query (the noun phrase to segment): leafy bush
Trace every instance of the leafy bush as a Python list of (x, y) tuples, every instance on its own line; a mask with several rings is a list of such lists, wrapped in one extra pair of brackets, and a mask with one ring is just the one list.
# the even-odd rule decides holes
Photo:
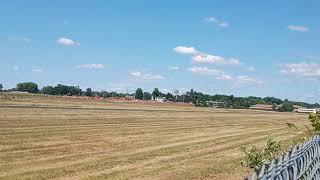
[[(245, 147), (241, 147), (241, 150), (245, 153), (245, 157), (244, 161), (241, 162), (242, 165), (257, 169), (261, 167), (264, 163), (268, 162), (277, 157), (281, 151), (281, 147), (280, 143), (277, 142), (270, 139), (268, 139), (264, 149), (260, 150), (258, 150), (256, 146)], [(307, 137), (312, 136), (316, 134), (320, 134), (320, 114), (316, 114), (312, 113), (310, 114), (309, 115), (309, 120), (313, 129), (310, 129), (307, 125), (306, 127), (308, 131), (306, 132), (305, 136), (295, 138), (293, 141), (293, 145), (304, 142), (307, 138)], [(286, 123), (289, 128), (293, 128), (297, 129), (296, 125), (293, 123)]]
[(278, 110), (281, 112), (292, 112), (294, 109), (293, 104), (289, 102), (287, 102), (283, 104)]
[(280, 143), (279, 143), (275, 141), (271, 141), (273, 140), (269, 139), (268, 138), (267, 143), (263, 152), (264, 152), (264, 155), (267, 160), (271, 160), (277, 156), (278, 156), (281, 149), (281, 147)]
[(261, 167), (265, 162), (264, 156), (262, 151), (260, 151), (255, 147), (257, 146), (252, 146), (248, 148), (242, 146), (241, 149), (245, 154), (245, 160), (241, 162), (242, 165), (247, 166), (251, 168)]
[(277, 142), (270, 139), (268, 139), (264, 149), (262, 150), (258, 150), (256, 146), (251, 146), (248, 148), (242, 146), (241, 149), (245, 154), (245, 158), (244, 161), (241, 162), (242, 165), (247, 166), (251, 168), (258, 168), (262, 166), (265, 163), (272, 160), (273, 159), (277, 156), (278, 156), (281, 149), (281, 147), (280, 143)]
[(313, 128), (314, 128), (313, 130), (315, 134), (320, 134), (320, 115), (318, 114), (310, 113), (309, 116), (309, 121), (310, 121)]

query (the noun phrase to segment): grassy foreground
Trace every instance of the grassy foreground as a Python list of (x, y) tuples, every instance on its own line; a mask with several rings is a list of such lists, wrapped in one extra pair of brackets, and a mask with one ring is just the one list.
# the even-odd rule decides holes
[[(294, 113), (263, 112), (244, 110), (231, 110), (204, 108), (197, 108), (186, 105), (166, 105), (110, 102), (68, 98), (25, 95), (16, 95), (0, 94), (0, 179), (141, 179), (240, 179), (251, 171), (241, 166), (240, 162), (243, 156), (240, 150), (240, 145), (255, 144), (262, 147), (268, 137), (290, 144), (292, 138), (303, 132), (308, 124), (307, 115)], [(288, 128), (286, 123), (293, 123), (297, 126), (298, 130)]]

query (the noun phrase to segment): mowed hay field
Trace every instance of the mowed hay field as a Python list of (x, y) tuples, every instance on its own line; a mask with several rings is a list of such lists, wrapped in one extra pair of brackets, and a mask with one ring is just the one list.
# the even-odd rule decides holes
[[(241, 166), (240, 162), (243, 157), (240, 146), (244, 145), (255, 144), (261, 147), (265, 144), (266, 140), (270, 137), (288, 144), (292, 143), (292, 139), (305, 131), (305, 125), (309, 125), (306, 114), (288, 113), (264, 112), (244, 110), (231, 110), (193, 107), (189, 105), (183, 105), (124, 103), (67, 98), (11, 94), (0, 94), (0, 179), (240, 179), (251, 171)], [(286, 122), (294, 123), (298, 128), (298, 130), (288, 128)]]

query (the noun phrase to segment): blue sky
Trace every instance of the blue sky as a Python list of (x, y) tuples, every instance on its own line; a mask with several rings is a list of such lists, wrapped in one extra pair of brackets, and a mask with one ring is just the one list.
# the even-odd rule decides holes
[(18, 82), (33, 81), (41, 86), (61, 84), (78, 85), (83, 88), (90, 87), (96, 90), (114, 90), (121, 92), (132, 91), (138, 87), (150, 91), (156, 86), (164, 92), (178, 89), (182, 92), (191, 88), (211, 94), (233, 94), (237, 96), (273, 96), (311, 102), (320, 102), (320, 59), (319, 42), (320, 24), (318, 18), (320, 14), (320, 2), (315, 0), (253, 1), (249, 0), (235, 1), (215, 1), (211, 0), (193, 1), (171, 1), (167, 0), (157, 1), (146, 0), (128, 1), (121, 0), (95, 1), (65, 1), (61, 0), (49, 1), (26, 1), (9, 0), (1, 2), (0, 11), (1, 30), (0, 35), (0, 69), (1, 83), (7, 88), (13, 88)]

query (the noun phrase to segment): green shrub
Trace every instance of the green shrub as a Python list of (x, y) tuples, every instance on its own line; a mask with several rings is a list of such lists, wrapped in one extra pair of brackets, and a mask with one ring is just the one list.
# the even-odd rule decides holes
[(281, 147), (280, 143), (277, 142), (270, 139), (269, 140), (268, 138), (267, 143), (263, 152), (264, 154), (265, 159), (267, 160), (271, 160), (275, 158), (277, 156), (278, 156), (281, 149)]
[(261, 167), (264, 163), (265, 162), (264, 157), (262, 151), (260, 151), (254, 146), (252, 146), (248, 148), (244, 147), (241, 147), (241, 150), (245, 153), (245, 157), (244, 161), (241, 162), (242, 165), (247, 166), (251, 168)]
[(266, 162), (270, 161), (276, 157), (277, 156), (278, 156), (281, 149), (281, 147), (280, 143), (277, 142), (270, 139), (268, 139), (265, 147), (263, 150), (259, 150), (255, 147), (257, 146), (251, 146), (248, 148), (242, 146), (241, 149), (245, 154), (245, 158), (244, 161), (241, 162), (242, 165), (252, 168), (259, 168)]
[(313, 128), (314, 128), (313, 130), (315, 134), (320, 134), (320, 115), (318, 114), (310, 113), (309, 116), (309, 121), (310, 121)]

